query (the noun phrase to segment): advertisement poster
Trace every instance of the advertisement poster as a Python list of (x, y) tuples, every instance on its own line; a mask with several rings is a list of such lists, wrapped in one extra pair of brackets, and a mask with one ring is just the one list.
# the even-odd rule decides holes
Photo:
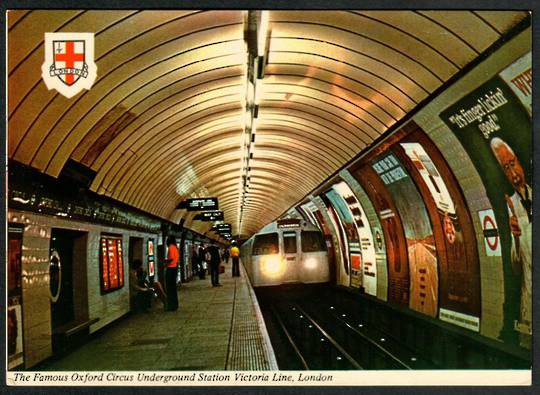
[(321, 231), (323, 233), (327, 250), (331, 281), (335, 280), (337, 275), (336, 270), (337, 253), (336, 248), (339, 249), (339, 243), (334, 243), (331, 226), (333, 226), (327, 221), (331, 218), (324, 216), (319, 207), (324, 207), (324, 203), (320, 197), (314, 197), (313, 200), (306, 205), (305, 209), (310, 211), (310, 215), (312, 215), (317, 225)]
[(155, 262), (154, 243), (154, 239), (150, 238), (149, 240), (148, 238), (148, 276), (152, 278), (155, 274)]
[(182, 250), (183, 250), (183, 262), (182, 269), (184, 273), (184, 278), (187, 282), (191, 279), (192, 275), (191, 271), (192, 269), (192, 263), (190, 258), (190, 254), (192, 243), (193, 242), (189, 240), (185, 240), (184, 243)]
[(20, 296), (22, 291), (22, 286), (21, 282), (22, 276), (22, 264), (21, 260), (22, 248), (22, 228), (14, 228), (10, 227), (9, 230), (8, 253), (8, 295)]
[(498, 75), (505, 81), (519, 99), (530, 116), (532, 116), (532, 75), (531, 52), (530, 52), (525, 55), (509, 66)]
[(319, 197), (327, 209), (329, 219), (331, 224), (335, 231), (335, 233), (338, 243), (336, 255), (340, 256), (341, 262), (340, 268), (337, 274), (337, 282), (341, 285), (350, 286), (350, 277), (348, 243), (346, 239), (345, 231), (340, 219), (329, 198), (325, 194), (319, 195)]
[(300, 207), (302, 211), (306, 214), (308, 220), (314, 225), (320, 228), (320, 226), (314, 214), (318, 209), (313, 202), (308, 202)]
[(350, 286), (358, 288), (362, 286), (362, 257), (360, 243), (360, 239), (355, 225), (353, 216), (348, 207), (347, 203), (336, 189), (332, 188), (326, 194), (337, 213), (343, 227), (347, 241), (348, 257), (347, 255), (350, 271)]
[(101, 289), (103, 293), (113, 291), (123, 287), (124, 283), (123, 255), (122, 246), (122, 238), (114, 236), (101, 236)]
[(377, 216), (380, 227), (379, 235), (374, 229), (375, 242), (379, 252), (384, 252), (384, 260), (381, 264), (385, 266), (387, 278), (386, 290), (382, 289), (382, 295), (386, 294), (387, 300), (391, 303), (409, 307), (410, 291), (410, 279), (407, 246), (407, 242), (403, 228), (402, 221), (389, 191), (377, 173), (372, 167), (370, 163), (366, 162), (351, 172), (362, 188), (370, 201)]
[[(446, 169), (444, 160), (438, 151), (431, 149), (433, 158), (427, 153), (425, 148), (418, 142), (404, 142), (399, 144), (405, 154), (401, 159), (413, 165), (409, 167), (411, 177), (416, 177), (415, 181), (422, 196), (428, 210), (435, 235), (435, 242), (439, 263), (439, 319), (479, 332), (480, 321), (479, 316), (479, 301), (480, 289), (478, 254), (475, 248), (467, 245), (465, 239), (474, 238), (474, 231), (470, 217), (467, 211), (460, 207), (459, 214), (456, 205), (466, 206), (459, 192), (459, 187)], [(437, 169), (436, 160), (440, 167)]]
[(392, 196), (402, 221), (407, 243), (410, 278), (410, 292), (409, 307), (415, 310), (434, 317), (438, 314), (438, 278), (437, 257), (433, 233), (427, 211), (421, 196), (413, 182), (399, 162), (393, 153), (373, 160), (372, 166), (384, 183)]
[[(507, 339), (513, 330), (526, 335), (531, 332), (532, 314), (532, 252), (531, 248), (532, 234), (532, 219), (531, 154), (532, 146), (531, 119), (522, 102), (514, 92), (515, 84), (508, 84), (501, 78), (496, 76), (455, 103), (440, 114), (441, 118), (454, 133), (470, 157), (482, 180), (491, 203), (500, 240), (503, 260), (505, 300), (504, 308), (505, 322), (502, 337)], [(515, 73), (517, 65), (514, 64), (500, 74), (507, 76)], [(520, 343), (525, 346), (529, 340), (520, 335)], [(520, 68), (526, 70), (527, 66), (520, 62)]]
[(456, 213), (455, 207), (449, 192), (444, 181), (441, 176), (432, 160), (423, 148), (421, 144), (417, 143), (400, 143), (407, 155), (413, 163), (425, 182), (438, 209), (441, 213), (445, 213), (450, 216), (455, 217)]
[(8, 298), (7, 321), (7, 341), (8, 369), (12, 369), (22, 365), (24, 363), (23, 344), (23, 329), (22, 306), (22, 263), (21, 259), (22, 253), (22, 243), (23, 227), (8, 226), (8, 259), (7, 282), (8, 288), (7, 293)]
[(364, 210), (348, 185), (344, 181), (332, 186), (340, 195), (346, 203), (354, 222), (355, 227), (360, 239), (360, 243), (362, 262), (362, 282), (365, 292), (373, 296), (377, 295), (377, 278), (376, 257), (371, 229)]
[(10, 299), (8, 303), (15, 303), (8, 306), (7, 319), (8, 365), (8, 369), (12, 369), (23, 364), (24, 360), (23, 349), (23, 340), (22, 317), (22, 307), (19, 300), (16, 298)]

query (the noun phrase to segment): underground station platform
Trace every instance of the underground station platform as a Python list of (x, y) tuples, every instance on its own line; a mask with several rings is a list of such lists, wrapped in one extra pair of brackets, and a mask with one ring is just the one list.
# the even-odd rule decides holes
[(212, 287), (208, 274), (205, 279), (196, 278), (178, 287), (179, 305), (178, 311), (164, 311), (163, 304), (157, 299), (153, 301), (151, 309), (145, 312), (131, 314), (99, 332), (75, 350), (67, 351), (64, 356), (47, 361), (31, 370), (44, 371), (223, 371), (278, 370), (274, 354), (254, 293), (246, 277), (231, 277), (230, 262), (224, 273), (220, 275), (220, 287)]

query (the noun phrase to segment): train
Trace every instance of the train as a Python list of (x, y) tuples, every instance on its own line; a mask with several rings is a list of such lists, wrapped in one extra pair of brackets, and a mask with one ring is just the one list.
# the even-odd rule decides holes
[(288, 218), (275, 221), (267, 225), (241, 245), (241, 258), (253, 287), (273, 286), (289, 283), (322, 283), (330, 281), (330, 274), (327, 250), (323, 236), (319, 229), (314, 225), (303, 220), (294, 218)]

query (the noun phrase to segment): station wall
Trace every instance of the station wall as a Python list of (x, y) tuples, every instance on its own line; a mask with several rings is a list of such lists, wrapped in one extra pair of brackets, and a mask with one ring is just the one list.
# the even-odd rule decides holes
[[(527, 29), (492, 55), (484, 62), (453, 85), (416, 115), (413, 119), (439, 148), (460, 184), (473, 220), (480, 262), (481, 296), (481, 334), (503, 340), (508, 340), (515, 335), (514, 320), (518, 320), (519, 298), (511, 289), (520, 289), (519, 280), (517, 286), (508, 286), (516, 281), (505, 260), (505, 250), (509, 251), (509, 240), (504, 240), (502, 232), (508, 221), (497, 221), (497, 225), (500, 230), (499, 239), (503, 251), (494, 254), (487, 248), (483, 225), (479, 214), (493, 209), (496, 213), (503, 210), (495, 206), (487, 194), (486, 186), (501, 190), (502, 186), (486, 177), (482, 177), (480, 171), (470, 159), (470, 154), (449, 127), (445, 124), (440, 116), (441, 112), (493, 78), (499, 73), (531, 50), (531, 30)], [(532, 146), (531, 128), (529, 123), (528, 133), (519, 136), (527, 145)], [(520, 344), (530, 347), (524, 338)], [(531, 162), (527, 160), (524, 165)], [(506, 261), (510, 260), (508, 255)]]
[[(365, 211), (365, 225), (370, 228), (377, 251), (377, 299), (404, 305), (425, 314), (477, 332), (481, 335), (513, 345), (530, 348), (531, 335), (530, 311), (531, 293), (530, 211), (529, 222), (521, 218), (522, 235), (517, 237), (510, 232), (509, 217), (516, 211), (509, 200), (517, 195), (495, 154), (492, 141), (500, 138), (513, 147), (517, 161), (522, 162), (524, 183), (531, 186), (531, 145), (530, 68), (531, 30), (527, 29), (494, 51), (476, 66), (446, 88), (387, 139), (365, 154), (310, 199), (323, 211), (323, 218), (333, 229), (336, 255), (343, 260), (339, 239), (339, 230), (331, 217), (332, 203), (320, 200), (341, 180), (347, 183)], [(516, 253), (520, 246), (521, 237), (522, 274), (515, 272)], [(345, 270), (338, 270), (338, 284), (346, 285), (352, 281), (343, 278)], [(430, 274), (426, 261), (432, 254), (435, 261)], [(377, 164), (385, 158), (384, 169)], [(399, 191), (392, 187), (399, 183)]]
[[(142, 251), (137, 252), (143, 256), (143, 264), (147, 265), (148, 247), (148, 239), (158, 240), (158, 235), (154, 234), (94, 224), (22, 211), (8, 210), (8, 223), (23, 224), (22, 261), (22, 309), (24, 364), (26, 368), (32, 367), (52, 355), (52, 317), (49, 266), (50, 260), (51, 232), (55, 229), (59, 229), (80, 232), (87, 244), (79, 242), (74, 245), (75, 254), (80, 260), (77, 267), (86, 267), (85, 271), (73, 270), (73, 283), (85, 286), (87, 291), (83, 293), (74, 286), (74, 307), (75, 311), (74, 324), (95, 319), (100, 319), (89, 327), (89, 332), (92, 333), (121, 317), (130, 311), (128, 250), (130, 238), (142, 239)], [(103, 234), (113, 234), (122, 237), (123, 263), (123, 288), (107, 293), (101, 293), (100, 276), (100, 239)]]

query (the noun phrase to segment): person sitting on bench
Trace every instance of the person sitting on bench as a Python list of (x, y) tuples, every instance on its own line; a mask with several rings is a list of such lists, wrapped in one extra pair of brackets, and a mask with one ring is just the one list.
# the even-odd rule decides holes
[(151, 301), (153, 294), (153, 289), (149, 288), (140, 274), (143, 273), (142, 266), (142, 262), (137, 259), (132, 262), (131, 266), (130, 275), (130, 285), (132, 296), (134, 299), (134, 305), (135, 311), (147, 311), (151, 306)]

